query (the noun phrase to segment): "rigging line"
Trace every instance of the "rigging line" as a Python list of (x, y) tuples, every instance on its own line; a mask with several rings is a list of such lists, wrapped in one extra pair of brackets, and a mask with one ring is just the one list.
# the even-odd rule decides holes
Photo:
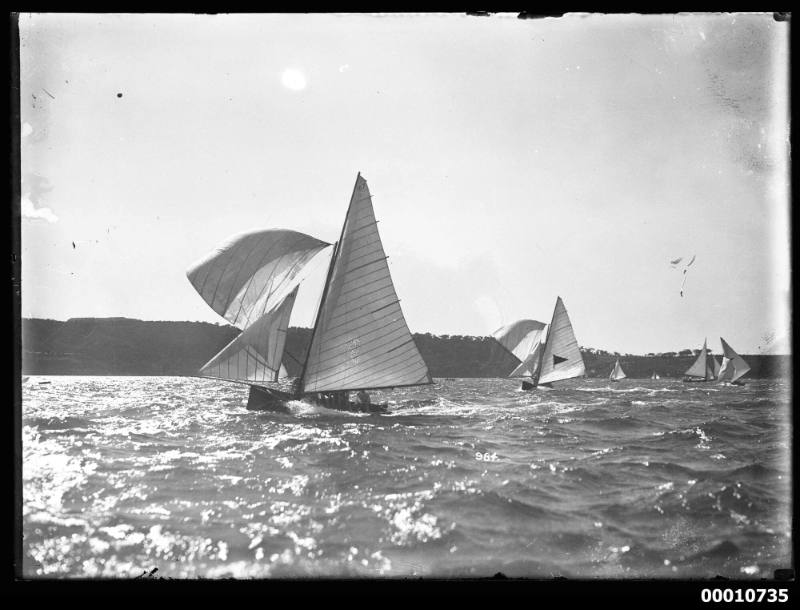
[(305, 384), (305, 375), (308, 363), (316, 336), (321, 316), (327, 295), (330, 282), (335, 265), (340, 249), (341, 243), (343, 239), (353, 205), (356, 193), (356, 189), (361, 178), (360, 172), (358, 172), (357, 177), (355, 181), (351, 198), (340, 235), (340, 239), (336, 243), (324, 289), (314, 326), (312, 330), (312, 334), (301, 376), (302, 388)]
[[(240, 286), (237, 292), (237, 296), (241, 295), (239, 309), (234, 320), (238, 321), (242, 310), (244, 306), (245, 298), (251, 287), (259, 271), (263, 268), (265, 259), (271, 254), (272, 250), (284, 241), (289, 235), (285, 234), (273, 243), (262, 257), (258, 264), (246, 283)], [(283, 258), (285, 254), (275, 258), (275, 267), (270, 274), (268, 279), (258, 296), (252, 303), (257, 303), (266, 286), (272, 281), (272, 277), (277, 267), (277, 261)], [(232, 299), (234, 286), (231, 286), (228, 297), (228, 304)], [(241, 272), (241, 267), (236, 276)], [(251, 250), (248, 257), (254, 250)], [(249, 315), (247, 321), (250, 322)]]
[(333, 380), (327, 383), (332, 383), (338, 380), (340, 382), (357, 383), (369, 378), (371, 376), (381, 379), (395, 377), (402, 377), (409, 374), (416, 366), (421, 370), (427, 370), (425, 364), (411, 354), (403, 358), (399, 358), (384, 359), (376, 363), (384, 366), (360, 371), (351, 371), (347, 373), (339, 374), (335, 372), (320, 376), (317, 383), (324, 386), (323, 379)]
[[(266, 311), (266, 304), (273, 295), (283, 288), (287, 282), (291, 282), (310, 259), (306, 258), (306, 254), (304, 254), (293, 264), (281, 280), (278, 281), (274, 289), (270, 291), (265, 302), (265, 306), (264, 310)], [(266, 287), (266, 283), (264, 287), (256, 300), (257, 301), (263, 296), (263, 292)], [(314, 254), (315, 255), (327, 246), (318, 249)], [(294, 271), (297, 266), (299, 266), (298, 270)]]
[[(211, 301), (212, 308), (214, 307), (220, 287), (222, 281), (226, 274), (229, 267), (235, 258), (232, 250), (228, 250), (225, 264), (221, 271), (220, 271)], [(258, 244), (259, 248), (263, 240), (267, 238), (267, 234), (263, 234), (259, 240)], [(245, 260), (246, 261), (255, 249), (251, 249), (248, 254)], [(224, 305), (223, 311), (224, 312), (227, 307), (227, 302)], [(225, 317), (223, 313), (221, 317)]]
[[(259, 249), (264, 240), (269, 235), (265, 233), (259, 241), (257, 247), (249, 250), (245, 258), (234, 275), (228, 295), (225, 301), (225, 305), (226, 309), (230, 305), (234, 290), (237, 290), (237, 294), (240, 292), (242, 287), (245, 287), (242, 298), (240, 302), (240, 308), (233, 320), (238, 321), (239, 314), (243, 305), (243, 296), (247, 293), (255, 275), (261, 267), (263, 263), (263, 258), (247, 282), (239, 283), (239, 276), (246, 267), (247, 263), (252, 255)], [(279, 239), (272, 247), (276, 246), (281, 241)], [(267, 252), (268, 253), (272, 250), (269, 248)], [(219, 282), (217, 288), (219, 288)], [(216, 290), (215, 295), (216, 298)]]
[[(373, 336), (372, 338), (358, 345), (359, 352), (359, 356), (366, 355), (375, 351), (383, 346), (371, 347), (375, 342), (383, 340), (387, 345), (406, 336), (405, 330), (399, 325), (384, 335)], [(335, 345), (330, 345), (321, 351), (321, 353), (328, 353), (332, 350), (337, 350), (342, 351), (341, 348), (349, 345), (353, 339), (348, 339)], [(383, 332), (383, 328), (376, 328), (358, 338), (361, 340), (371, 334)], [(335, 355), (332, 357), (326, 356), (325, 360), (329, 361), (338, 357)], [(350, 351), (351, 347), (343, 351)], [(367, 346), (370, 349), (364, 350)]]
[(554, 322), (558, 303), (558, 299), (557, 299), (551, 319), (546, 338), (545, 343), (542, 347), (539, 359), (539, 363), (536, 372), (536, 376), (534, 380), (534, 386), (537, 386), (541, 375), (543, 361), (544, 355), (550, 342), (555, 330), (553, 323)]
[[(223, 279), (226, 275), (228, 269), (234, 260), (233, 252), (229, 250), (226, 262), (224, 267), (220, 272), (212, 299), (212, 309), (216, 299)], [(261, 245), (268, 236), (265, 232), (260, 238), (256, 247), (249, 250), (244, 262), (246, 262), (249, 258)], [(236, 285), (233, 281), (228, 296), (228, 301), (224, 302), (222, 317), (226, 319), (225, 316), (233, 290)], [(263, 263), (264, 258), (268, 255), (271, 250), (270, 246), (256, 269), (260, 268)], [(237, 280), (243, 266), (243, 264), (235, 275)], [(238, 287), (241, 289), (241, 285)]]
[[(349, 322), (353, 322), (367, 316), (378, 312), (400, 302), (401, 300), (397, 299), (376, 309), (364, 313), (355, 318), (347, 319), (345, 321), (328, 328), (328, 331), (339, 328), (345, 325)], [(340, 314), (329, 319), (328, 322), (330, 322), (337, 318), (340, 318), (352, 312), (345, 312), (345, 314)], [(356, 309), (360, 310), (367, 306), (371, 303), (367, 303)]]

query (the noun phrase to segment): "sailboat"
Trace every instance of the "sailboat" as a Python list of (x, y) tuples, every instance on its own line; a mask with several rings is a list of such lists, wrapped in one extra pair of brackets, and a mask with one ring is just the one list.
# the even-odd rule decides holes
[[(380, 237), (367, 183), (358, 173), (339, 240), (335, 243), (308, 348), (304, 358), (285, 350), (288, 325), (304, 267), (316, 255), (331, 244), (299, 232), (281, 229), (252, 231), (235, 236), (189, 269), (186, 276), (204, 300), (241, 333), (200, 369), (199, 375), (250, 385), (247, 409), (287, 411), (289, 400), (305, 400), (335, 409), (383, 413), (388, 405), (369, 404), (367, 390), (433, 384), (431, 376), (406, 323), (391, 278)], [(290, 377), (283, 358), (287, 357), (299, 374)], [(351, 402), (348, 395), (357, 390), (360, 401)]]
[(558, 296), (550, 324), (545, 324), (535, 320), (521, 320), (498, 329), (492, 336), (521, 363), (508, 376), (530, 378), (522, 381), (522, 390), (531, 390), (539, 386), (550, 387), (553, 382), (583, 376), (585, 372), (584, 362), (568, 315), (562, 299)]
[(683, 382), (706, 382), (716, 379), (719, 370), (719, 366), (715, 358), (709, 355), (709, 351), (707, 347), (707, 340), (704, 340), (704, 345), (697, 358), (690, 368), (685, 372)]
[(616, 363), (609, 377), (610, 381), (614, 382), (618, 381), (627, 377), (621, 366), (618, 357)]
[(660, 379), (660, 375), (658, 375), (654, 370), (651, 376), (651, 380), (656, 380)]
[(724, 339), (720, 337), (723, 351), (723, 356), (722, 365), (718, 369), (717, 380), (721, 382), (726, 382), (732, 385), (745, 385), (739, 379), (749, 371), (750, 367), (743, 358), (736, 353), (727, 343)]

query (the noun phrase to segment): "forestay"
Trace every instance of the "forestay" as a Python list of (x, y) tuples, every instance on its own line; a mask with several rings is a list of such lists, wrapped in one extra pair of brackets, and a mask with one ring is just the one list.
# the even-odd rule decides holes
[(248, 327), (204, 366), (200, 371), (201, 376), (220, 378), (234, 381), (251, 382), (273, 382), (287, 375), (282, 362), (288, 326), (298, 287), (293, 290), (274, 310), (269, 311)]
[(187, 275), (191, 283), (212, 309), (236, 327), (246, 329), (267, 312), (275, 309), (296, 286), (296, 277), (310, 259), (329, 244), (308, 235), (290, 230), (274, 229), (247, 232), (235, 236), (216, 250), (190, 268)]
[(543, 351), (540, 377), (537, 383), (542, 384), (580, 376), (586, 372), (582, 356), (568, 315), (562, 299), (558, 296), (552, 320), (548, 330), (548, 337)]
[(405, 386), (431, 383), (430, 374), (407, 326), (392, 281), (378, 231), (367, 183), (359, 174), (357, 178), (340, 240), (335, 251), (326, 291), (321, 302), (303, 377), (303, 388), (305, 392), (363, 389)]
[(723, 350), (723, 360), (718, 379), (720, 381), (728, 381), (732, 383), (736, 381), (750, 370), (750, 366), (726, 343), (724, 339), (720, 338)]

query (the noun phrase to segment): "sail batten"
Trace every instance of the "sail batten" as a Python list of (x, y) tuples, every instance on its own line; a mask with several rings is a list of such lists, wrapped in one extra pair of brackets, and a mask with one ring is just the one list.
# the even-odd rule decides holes
[(581, 376), (585, 373), (585, 365), (568, 315), (562, 299), (558, 296), (552, 320), (548, 328), (546, 341), (542, 354), (539, 377), (535, 382), (539, 384), (548, 383)]
[(417, 348), (400, 308), (377, 227), (366, 181), (358, 174), (341, 235), (336, 248), (318, 313), (302, 377), (304, 392), (312, 392), (418, 385), (431, 382), (428, 369)]
[(200, 370), (200, 376), (219, 378), (233, 381), (256, 382), (264, 383), (277, 381), (285, 371), (282, 362), (287, 334), (287, 330), (298, 287), (293, 290), (276, 308), (266, 313), (243, 331), (206, 364)]
[(186, 275), (194, 287), (211, 308), (233, 325), (244, 330), (268, 311), (275, 308), (296, 285), (298, 276), (308, 262), (320, 251), (330, 244), (299, 232), (279, 229), (246, 232), (235, 236), (190, 268)]

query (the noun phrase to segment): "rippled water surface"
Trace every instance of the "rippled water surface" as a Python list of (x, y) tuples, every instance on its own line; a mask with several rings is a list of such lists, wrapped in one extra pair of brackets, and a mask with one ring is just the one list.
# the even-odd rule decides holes
[(391, 402), (389, 415), (345, 414), (296, 402), (291, 415), (246, 412), (247, 388), (209, 380), (169, 377), (31, 377), (23, 385), (23, 570), (27, 576), (132, 577), (155, 568), (162, 577), (455, 576), (494, 575), (545, 577), (772, 577), (773, 569), (791, 567), (790, 398), (787, 382), (753, 380), (745, 388), (630, 379), (611, 386), (604, 380), (581, 380), (551, 391), (521, 392), (517, 381), (497, 379), (438, 380), (435, 386), (372, 395)]

